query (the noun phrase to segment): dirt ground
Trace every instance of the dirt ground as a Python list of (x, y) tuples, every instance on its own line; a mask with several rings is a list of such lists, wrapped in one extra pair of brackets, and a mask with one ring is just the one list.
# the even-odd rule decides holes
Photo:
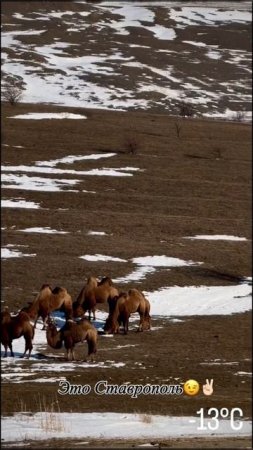
[[(126, 276), (135, 269), (132, 258), (156, 255), (163, 255), (203, 263), (199, 265), (171, 268), (160, 268), (138, 282), (119, 284), (120, 289), (136, 288), (148, 292), (171, 286), (203, 286), (235, 285), (252, 274), (252, 212), (251, 125), (242, 123), (181, 118), (164, 113), (168, 105), (160, 103), (160, 94), (148, 93), (150, 111), (124, 112), (19, 103), (13, 107), (4, 102), (1, 117), (2, 141), (1, 157), (3, 166), (33, 165), (38, 161), (47, 161), (67, 156), (114, 152), (116, 157), (106, 159), (77, 161), (69, 167), (79, 171), (105, 167), (131, 167), (140, 168), (131, 177), (79, 176), (64, 174), (62, 178), (79, 178), (74, 188), (79, 192), (49, 192), (2, 188), (2, 201), (17, 198), (40, 203), (40, 209), (1, 208), (2, 246), (12, 245), (25, 253), (35, 253), (36, 257), (2, 259), (1, 283), (2, 289), (2, 308), (7, 304), (12, 312), (16, 312), (34, 298), (43, 283), (66, 287), (75, 300), (89, 276), (118, 278)], [(133, 323), (127, 336), (119, 335), (107, 339), (99, 334), (97, 362), (112, 361), (125, 363), (123, 367), (95, 368), (78, 366), (75, 371), (65, 373), (69, 383), (94, 385), (101, 379), (113, 384), (131, 383), (138, 384), (182, 383), (194, 377), (202, 386), (206, 379), (214, 379), (214, 394), (208, 398), (201, 392), (195, 396), (140, 396), (136, 399), (125, 396), (99, 396), (94, 393), (71, 398), (57, 394), (58, 383), (32, 383), (35, 378), (56, 376), (51, 368), (54, 361), (64, 361), (64, 352), (53, 350), (45, 345), (40, 354), (40, 372), (24, 378), (24, 382), (15, 384), (5, 379), (1, 385), (1, 413), (6, 416), (23, 410), (34, 412), (41, 411), (41, 400), (48, 406), (57, 400), (60, 412), (113, 412), (193, 416), (201, 408), (242, 408), (245, 421), (251, 418), (252, 327), (251, 312), (220, 316), (186, 316), (177, 321), (162, 317), (152, 317), (152, 331), (137, 334)], [(241, 80), (242, 69), (231, 63), (229, 71), (221, 62), (219, 75), (214, 61), (206, 57), (201, 64), (191, 64), (187, 54), (179, 58), (188, 48), (184, 42), (199, 33), (204, 43), (251, 52), (251, 24), (228, 24), (220, 27), (195, 26), (177, 29), (177, 39), (171, 41), (168, 61), (178, 78), (184, 71), (189, 77), (213, 79), (213, 90), (218, 93), (220, 81)], [(115, 46), (115, 35), (95, 29), (100, 16), (90, 2), (84, 5), (72, 1), (72, 11), (92, 10), (89, 19), (95, 25), (78, 33), (66, 34), (68, 25), (59, 18), (51, 18), (43, 35), (19, 35), (22, 44), (49, 45), (56, 38), (76, 44), (75, 56), (105, 53)], [(116, 36), (124, 55), (129, 56), (129, 42), (146, 47), (145, 55), (137, 46), (130, 51), (143, 65), (152, 64), (158, 68), (164, 68), (166, 41), (158, 42), (151, 33), (133, 28), (129, 36)], [(70, 2), (8, 2), (2, 2), (3, 31), (23, 30), (28, 26), (40, 30), (42, 25), (38, 20), (20, 22), (13, 14), (69, 9)], [(251, 438), (212, 438), (206, 439), (200, 437), (151, 441), (155, 448), (252, 448)], [(29, 441), (27, 448), (135, 448), (148, 440), (91, 440), (86, 444), (79, 440), (56, 439), (44, 441)], [(88, 120), (16, 120), (11, 116), (31, 112), (62, 112), (73, 112), (86, 115)], [(117, 86), (132, 91), (143, 78), (143, 73), (132, 72), (130, 64), (117, 80)], [(185, 236), (222, 234), (246, 237), (245, 241), (188, 240)], [(239, 112), (245, 107), (243, 100), (230, 101), (229, 95), (222, 95), (218, 101), (219, 110), (229, 107)], [(87, 261), (79, 257), (86, 254), (100, 254), (126, 259), (123, 265), (117, 262)], [(26, 227), (49, 227), (69, 233), (64, 235), (20, 232)], [(37, 59), (36, 53), (20, 52), (11, 47), (6, 50), (9, 58)], [(97, 73), (95, 80), (102, 84), (114, 83), (113, 72), (110, 78)], [(170, 19), (165, 20), (161, 8), (157, 14), (159, 25), (171, 26)], [(24, 361), (24, 371), (32, 369), (38, 361)], [(194, 46), (190, 54), (197, 59), (203, 49)], [(88, 235), (90, 230), (104, 232), (106, 236)], [(81, 84), (89, 80), (89, 75), (78, 75)], [(172, 113), (176, 114), (177, 106), (171, 99), (170, 106)], [(77, 348), (77, 358), (83, 359), (82, 347)], [(61, 178), (61, 175), (43, 174), (47, 178)], [(200, 104), (197, 115), (207, 111)], [(115, 19), (108, 13), (107, 21)], [(101, 309), (107, 310), (107, 305), (101, 305)], [(248, 90), (241, 87), (243, 95)]]
[[(67, 109), (87, 115), (88, 120), (19, 120), (9, 118), (14, 115), (33, 111), (39, 112), (66, 111), (65, 107), (19, 104), (14, 107), (4, 104), (2, 108), (2, 145), (2, 165), (32, 165), (36, 162), (61, 158), (68, 155), (86, 155), (96, 152), (116, 152), (117, 156), (109, 160), (75, 162), (75, 170), (87, 170), (96, 167), (138, 167), (142, 169), (129, 178), (90, 176), (80, 177), (80, 183), (75, 187), (79, 192), (45, 192), (2, 189), (2, 199), (20, 198), (41, 203), (39, 210), (6, 208), (2, 209), (2, 248), (8, 244), (25, 245), (25, 251), (37, 254), (36, 258), (11, 258), (2, 261), (2, 305), (8, 305), (13, 313), (32, 299), (43, 283), (66, 287), (75, 300), (89, 275), (117, 277), (124, 276), (134, 269), (130, 259), (137, 256), (162, 255), (203, 262), (203, 265), (158, 270), (140, 282), (125, 284), (121, 288), (135, 287), (149, 292), (163, 286), (234, 285), (251, 272), (251, 127), (245, 124), (191, 119), (179, 119), (160, 114), (114, 112), (97, 110)], [(241, 407), (245, 418), (251, 418), (251, 378), (247, 375), (235, 375), (236, 371), (251, 372), (251, 312), (227, 316), (186, 316), (182, 322), (173, 322), (167, 318), (155, 317), (152, 322), (154, 330), (138, 334), (132, 328), (128, 335), (119, 335), (109, 339), (99, 336), (97, 361), (112, 360), (126, 363), (125, 367), (102, 369), (79, 368), (68, 376), (70, 383), (94, 385), (98, 380), (105, 379), (114, 384), (127, 382), (160, 384), (177, 379), (181, 383), (192, 377), (203, 384), (206, 378), (214, 380), (214, 394), (207, 398), (201, 393), (193, 398), (186, 396), (140, 396), (136, 399), (125, 396), (123, 401), (117, 397), (92, 394), (74, 399), (57, 395), (58, 386), (49, 382), (41, 386), (46, 403), (57, 397), (61, 411), (131, 412), (173, 415), (195, 415), (200, 407)], [(28, 411), (38, 411), (38, 386), (28, 381), (14, 384), (7, 382), (2, 383), (2, 415), (11, 414), (25, 404)], [(228, 440), (216, 439), (208, 442), (199, 439), (160, 441), (158, 445), (174, 448), (249, 448), (249, 439)], [(247, 237), (247, 242), (190, 240), (183, 238), (197, 234), (223, 234)], [(130, 260), (122, 266), (116, 262), (91, 262), (78, 258), (85, 254), (103, 254)], [(26, 233), (18, 230), (37, 226), (69, 231), (67, 235)], [(50, 376), (50, 363), (54, 360), (53, 351), (45, 346), (42, 354), (46, 375)], [(131, 447), (139, 443), (114, 441), (106, 444), (116, 447), (120, 445)], [(209, 365), (214, 359), (240, 363), (227, 365)], [(137, 141), (136, 153), (129, 153), (129, 138)], [(108, 236), (86, 236), (89, 230), (104, 231)], [(68, 446), (69, 442), (54, 441), (53, 448)], [(177, 137), (175, 125), (179, 121), (182, 128), (181, 137)], [(119, 345), (134, 344), (120, 351), (115, 346)], [(96, 441), (89, 444), (94, 447), (105, 443)], [(44, 442), (42, 447), (52, 446), (52, 442)], [(63, 352), (55, 351), (55, 355), (65, 357)], [(31, 449), (42, 444), (30, 443)], [(82, 191), (96, 191), (93, 196)], [(32, 362), (28, 361), (25, 367), (31, 367)], [(79, 348), (78, 357), (83, 357)]]

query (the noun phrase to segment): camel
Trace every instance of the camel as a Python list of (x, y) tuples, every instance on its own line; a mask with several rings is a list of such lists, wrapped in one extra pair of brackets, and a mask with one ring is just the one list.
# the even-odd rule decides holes
[(97, 331), (95, 327), (86, 319), (82, 319), (78, 322), (73, 321), (72, 319), (68, 319), (63, 327), (58, 331), (54, 322), (49, 318), (47, 323), (46, 330), (46, 336), (48, 345), (55, 349), (60, 349), (64, 343), (65, 348), (67, 353), (67, 360), (74, 360), (74, 348), (77, 343), (87, 341), (88, 347), (88, 358), (89, 356), (92, 362), (94, 360), (94, 356), (97, 350)]
[(93, 314), (93, 320), (96, 320), (95, 314), (96, 304), (100, 303), (104, 303), (109, 300), (113, 298), (119, 294), (118, 289), (114, 286), (112, 280), (108, 277), (104, 277), (99, 283), (95, 277), (89, 277), (86, 285), (82, 289), (73, 305), (73, 313), (74, 317), (84, 316), (87, 310), (89, 314), (89, 320), (91, 320), (91, 311)]
[(29, 358), (33, 347), (32, 342), (34, 335), (34, 328), (30, 322), (30, 317), (26, 312), (20, 311), (16, 316), (12, 316), (6, 308), (4, 311), (1, 311), (1, 342), (5, 349), (5, 353), (4, 356), (7, 357), (7, 350), (9, 346), (11, 352), (11, 356), (14, 357), (12, 345), (12, 341), (19, 338), (23, 336), (25, 340), (25, 350), (23, 356), (24, 357), (28, 351), (28, 360)]
[(140, 321), (138, 331), (150, 330), (150, 303), (145, 297), (143, 293), (136, 289), (131, 289), (127, 292), (123, 292), (108, 301), (109, 305), (109, 314), (106, 320), (104, 328), (105, 333), (119, 333), (120, 326), (121, 322), (123, 325), (124, 333), (128, 334), (129, 318), (132, 313), (138, 312), (140, 316)]
[(47, 284), (43, 284), (38, 294), (32, 303), (31, 301), (28, 306), (21, 309), (28, 314), (31, 319), (35, 320), (34, 326), (35, 328), (39, 317), (42, 317), (43, 323), (43, 329), (45, 329), (46, 321), (50, 313), (54, 311), (59, 309), (64, 311), (66, 315), (66, 319), (72, 318), (73, 314), (72, 305), (72, 299), (70, 295), (65, 288), (57, 287), (53, 289)]

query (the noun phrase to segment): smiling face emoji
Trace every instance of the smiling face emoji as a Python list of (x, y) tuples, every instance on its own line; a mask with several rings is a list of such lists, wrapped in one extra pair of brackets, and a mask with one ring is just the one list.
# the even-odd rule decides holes
[(193, 379), (186, 381), (184, 385), (184, 391), (187, 395), (192, 396), (196, 395), (199, 391), (199, 383), (195, 380), (191, 380)]

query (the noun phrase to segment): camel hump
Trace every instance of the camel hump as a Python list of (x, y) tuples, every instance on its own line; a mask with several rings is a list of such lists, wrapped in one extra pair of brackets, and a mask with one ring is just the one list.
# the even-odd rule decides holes
[(141, 295), (143, 297), (142, 293), (138, 290), (135, 288), (130, 288), (128, 292), (129, 296), (137, 295), (139, 296)]
[(65, 329), (68, 330), (76, 326), (76, 322), (75, 321), (71, 319), (67, 319), (65, 325), (63, 327), (65, 331)]
[(30, 322), (30, 318), (26, 311), (20, 311), (16, 317), (22, 320), (26, 320)]
[(124, 297), (126, 298), (128, 295), (128, 293), (124, 291), (121, 291), (119, 294), (118, 298), (119, 296), (119, 298)]
[(102, 278), (102, 280), (97, 284), (99, 285), (108, 284), (109, 286), (113, 286), (113, 282), (110, 277), (106, 277), (108, 276)]
[(42, 285), (40, 289), (40, 290), (49, 289), (52, 291), (52, 289), (50, 285), (46, 283)]
[(1, 311), (1, 317), (2, 325), (6, 320), (10, 320), (11, 319), (11, 315), (8, 309), (3, 309), (5, 310)]
[(95, 286), (96, 287), (98, 283), (96, 278), (94, 276), (90, 276), (92, 277), (89, 277), (87, 281), (87, 285), (91, 286)]
[(64, 291), (65, 291), (65, 289), (57, 286), (58, 287), (55, 287), (52, 291), (53, 294), (58, 294)]
[(4, 317), (5, 316), (6, 318), (9, 314), (10, 316), (9, 307), (6, 305), (2, 311), (1, 312), (1, 316)]

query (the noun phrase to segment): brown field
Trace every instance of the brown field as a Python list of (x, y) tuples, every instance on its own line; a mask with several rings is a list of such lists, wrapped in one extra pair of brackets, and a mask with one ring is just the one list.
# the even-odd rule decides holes
[[(2, 308), (7, 305), (15, 313), (35, 297), (42, 284), (66, 287), (74, 301), (89, 276), (118, 278), (127, 276), (136, 268), (132, 258), (161, 255), (203, 263), (184, 267), (159, 267), (140, 281), (118, 284), (119, 289), (125, 290), (133, 287), (150, 293), (163, 287), (183, 286), (234, 286), (252, 275), (252, 154), (251, 149), (252, 131), (251, 124), (204, 119), (202, 115), (209, 111), (204, 101), (195, 111), (195, 119), (178, 117), (178, 103), (155, 91), (140, 93), (137, 88), (143, 82), (164, 86), (159, 70), (172, 66), (174, 75), (185, 82), (203, 83), (215, 95), (209, 105), (211, 111), (241, 111), (249, 109), (249, 82), (250, 62), (245, 56), (239, 64), (228, 64), (230, 50), (241, 51), (247, 56), (251, 49), (251, 23), (226, 23), (216, 27), (201, 25), (177, 28), (177, 39), (170, 41), (158, 40), (144, 28), (130, 27), (129, 35), (121, 35), (96, 26), (114, 21), (115, 15), (97, 9), (92, 2), (2, 2), (3, 18), (3, 32), (20, 30), (19, 43), (3, 49), (6, 63), (18, 58), (27, 66), (31, 62), (45, 77), (56, 72), (67, 76), (63, 69), (48, 68), (47, 59), (35, 51), (36, 46), (49, 46), (55, 39), (72, 44), (64, 50), (67, 57), (122, 53), (124, 58), (132, 57), (142, 64), (142, 69), (112, 61), (113, 71), (106, 74), (85, 72), (75, 67), (78, 89), (91, 81), (100, 86), (115, 86), (115, 99), (122, 92), (138, 93), (137, 98), (148, 99), (148, 109), (120, 111), (19, 102), (15, 107), (2, 102), (2, 166), (34, 166), (36, 162), (58, 159), (71, 155), (90, 155), (96, 153), (117, 153), (113, 158), (76, 161), (66, 169), (81, 171), (102, 168), (139, 168), (128, 177), (85, 175), (24, 173), (28, 176), (63, 179), (78, 179), (79, 183), (57, 192), (2, 188), (2, 200), (21, 199), (38, 203), (40, 209), (2, 208), (2, 248), (8, 246), (36, 256), (2, 259)], [(65, 362), (63, 350), (53, 350), (45, 343), (35, 359), (22, 362), (22, 369), (30, 374), (16, 384), (3, 377), (1, 411), (3, 417), (23, 410), (33, 413), (41, 410), (41, 403), (48, 406), (57, 400), (60, 412), (113, 412), (183, 416), (194, 416), (200, 408), (241, 408), (245, 419), (251, 419), (252, 325), (251, 311), (228, 315), (186, 316), (175, 322), (168, 317), (152, 316), (152, 331), (135, 333), (136, 322), (132, 322), (128, 335), (119, 334), (109, 338), (99, 335), (96, 362), (123, 362), (124, 367), (87, 367), (79, 362), (83, 357), (83, 346), (77, 346), (78, 363), (75, 370), (55, 373), (56, 364)], [(182, 383), (191, 378), (198, 380), (201, 385), (208, 379), (214, 379), (214, 394), (208, 398), (201, 393), (196, 396), (141, 396), (137, 398), (94, 395), (73, 397), (57, 395), (58, 383), (34, 382), (37, 378), (65, 375), (70, 383), (94, 386), (98, 380), (107, 380), (112, 384), (145, 384)], [(199, 437), (153, 441), (161, 448), (252, 448), (249, 437), (205, 439)], [(87, 120), (20, 120), (11, 117), (29, 112), (72, 112), (87, 115)], [(29, 448), (89, 448), (79, 440), (55, 439), (44, 441), (29, 441)], [(89, 440), (89, 447), (134, 448), (148, 440), (106, 440), (102, 438)], [(69, 33), (67, 20), (80, 21), (79, 11), (90, 12), (87, 20), (90, 26), (77, 33)], [(205, 234), (229, 235), (245, 237), (246, 241), (220, 240), (191, 240), (184, 237)], [(125, 259), (124, 263), (83, 260), (79, 256), (100, 254)], [(224, 50), (219, 61), (207, 57), (205, 45), (217, 47), (217, 42)], [(48, 227), (68, 234), (31, 233), (19, 231), (29, 227)], [(175, 25), (158, 6), (156, 13), (156, 22), (168, 28)], [(48, 22), (43, 22), (43, 14), (53, 11), (70, 11), (75, 14), (64, 18), (51, 16)], [(242, 85), (230, 98), (229, 84), (232, 79)], [(199, 34), (203, 48), (184, 43)], [(29, 28), (44, 30), (43, 34), (21, 34)], [(102, 100), (91, 96), (90, 105), (102, 104)], [(90, 231), (104, 232), (105, 236), (89, 235)], [(24, 14), (29, 20), (17, 18), (14, 13)], [(75, 92), (71, 76), (68, 89)], [(41, 13), (41, 20), (35, 20), (33, 13)], [(197, 93), (189, 89), (189, 100)], [(158, 72), (147, 70), (148, 65), (155, 67)], [(14, 175), (24, 174), (21, 169), (15, 172), (11, 169)], [(102, 310), (108, 310), (105, 304), (98, 307)], [(211, 364), (215, 360), (221, 360), (222, 364)], [(65, 163), (56, 166), (66, 170)]]
[[(10, 119), (12, 115), (34, 111), (66, 111), (66, 108), (20, 104), (13, 108), (4, 103), (2, 118), (3, 138), (2, 157), (3, 165), (32, 165), (35, 161), (56, 159), (69, 155), (87, 155), (93, 152), (116, 152), (117, 156), (109, 160), (75, 162), (75, 170), (81, 170), (96, 167), (138, 167), (142, 170), (127, 178), (90, 176), (79, 177), (78, 192), (43, 192), (2, 189), (2, 199), (21, 198), (41, 203), (41, 210), (5, 208), (2, 215), (2, 244), (25, 245), (27, 253), (36, 253), (36, 258), (13, 258), (2, 261), (2, 284), (4, 305), (15, 311), (34, 298), (34, 294), (44, 282), (66, 287), (75, 300), (88, 275), (117, 277), (125, 275), (132, 270), (131, 262), (122, 265), (112, 262), (89, 262), (78, 258), (84, 254), (103, 254), (128, 259), (139, 256), (163, 254), (188, 260), (201, 261), (203, 265), (158, 270), (138, 283), (123, 284), (121, 288), (136, 287), (150, 292), (162, 286), (213, 285), (236, 284), (242, 277), (251, 275), (251, 193), (251, 154), (250, 149), (251, 129), (249, 125), (190, 119), (180, 119), (182, 130), (180, 138), (176, 135), (175, 124), (179, 119), (160, 114), (110, 112), (95, 110), (68, 110), (87, 114), (88, 120), (24, 120)], [(154, 414), (194, 415), (200, 407), (242, 407), (245, 417), (251, 416), (249, 376), (234, 376), (235, 366), (202, 365), (203, 361), (218, 359), (239, 362), (240, 371), (250, 372), (251, 344), (251, 313), (226, 316), (187, 316), (183, 322), (172, 323), (169, 319), (154, 317), (152, 324), (162, 328), (146, 333), (135, 333), (133, 329), (126, 335), (115, 336), (109, 340), (99, 336), (97, 361), (119, 360), (119, 353), (115, 345), (137, 344), (120, 352), (120, 360), (128, 366), (122, 368), (77, 370), (67, 377), (71, 383), (94, 385), (97, 380), (106, 379), (113, 383), (161, 383), (170, 378), (184, 380), (194, 378), (204, 383), (206, 377), (215, 379), (215, 394), (210, 398), (199, 395), (195, 397), (158, 397), (133, 399), (125, 397), (123, 403), (116, 397), (99, 397), (91, 393), (88, 400), (82, 396), (71, 402), (64, 396), (58, 399), (61, 411), (147, 412)], [(2, 414), (10, 414), (18, 409), (17, 399), (25, 403), (27, 410), (36, 411), (38, 387), (26, 380), (21, 384), (3, 383), (2, 388)], [(229, 234), (248, 237), (246, 242), (222, 241), (190, 241), (182, 238), (197, 234)], [(20, 232), (24, 227), (45, 226), (70, 232), (64, 236)], [(45, 383), (43, 387), (43, 396), (47, 402), (56, 395), (57, 385)], [(134, 137), (138, 143), (136, 153), (129, 153), (127, 140)], [(44, 357), (46, 372), (49, 377), (52, 357), (46, 358), (48, 350), (45, 345)], [(107, 236), (86, 236), (89, 230), (106, 231)], [(94, 190), (97, 194), (87, 194), (81, 190)], [(141, 371), (139, 362), (147, 369)], [(14, 145), (23, 145), (21, 150)], [(30, 367), (31, 361), (24, 366)]]

